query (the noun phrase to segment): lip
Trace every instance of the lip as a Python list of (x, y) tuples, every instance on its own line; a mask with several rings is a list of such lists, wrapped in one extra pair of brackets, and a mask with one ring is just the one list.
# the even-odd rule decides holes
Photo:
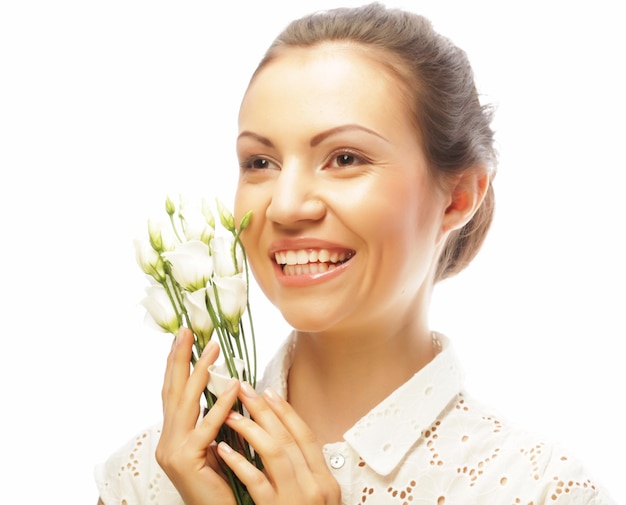
[(288, 239), (280, 239), (272, 242), (268, 250), (269, 257), (273, 260), (276, 252), (287, 250), (310, 249), (333, 249), (350, 251), (354, 250), (352, 248), (338, 243), (320, 239), (304, 237)]
[[(350, 266), (351, 260), (355, 253), (354, 249), (338, 243), (320, 239), (305, 237), (290, 239), (280, 239), (271, 243), (268, 252), (269, 257), (272, 262), (275, 274), (278, 281), (281, 285), (291, 287), (303, 287), (315, 284), (326, 282), (339, 276)], [(323, 272), (292, 275), (285, 275), (282, 266), (275, 261), (275, 254), (280, 251), (301, 250), (306, 250), (325, 249), (331, 251), (351, 252), (351, 258), (343, 263), (339, 264), (333, 268)]]

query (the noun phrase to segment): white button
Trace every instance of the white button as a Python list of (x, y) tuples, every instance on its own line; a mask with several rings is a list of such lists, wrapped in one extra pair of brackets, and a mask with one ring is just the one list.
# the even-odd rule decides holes
[(341, 454), (335, 453), (330, 456), (329, 463), (330, 461), (330, 466), (334, 469), (338, 469), (342, 467), (345, 463), (345, 459)]

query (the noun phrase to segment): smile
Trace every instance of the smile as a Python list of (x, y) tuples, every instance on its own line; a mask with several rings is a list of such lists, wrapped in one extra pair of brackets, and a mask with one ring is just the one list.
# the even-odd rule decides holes
[(307, 275), (324, 273), (334, 269), (351, 259), (354, 255), (356, 251), (348, 250), (308, 249), (300, 249), (298, 250), (289, 250), (279, 251), (275, 253), (275, 261), (281, 267), (284, 274), (288, 276), (297, 275)]

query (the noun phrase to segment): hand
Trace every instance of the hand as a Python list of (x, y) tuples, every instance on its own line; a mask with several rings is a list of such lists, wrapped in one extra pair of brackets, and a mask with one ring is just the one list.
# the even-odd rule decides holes
[(239, 396), (254, 421), (233, 411), (227, 417), (226, 424), (246, 439), (260, 456), (265, 466), (262, 472), (222, 441), (217, 448), (218, 454), (246, 486), (252, 498), (257, 505), (300, 505), (311, 504), (337, 505), (341, 504), (340, 487), (328, 469), (320, 447), (314, 434), (287, 402), (282, 399), (272, 390), (268, 390), (260, 397), (249, 384), (242, 383)]
[(156, 459), (179, 492), (187, 505), (198, 504), (228, 505), (235, 504), (235, 499), (231, 488), (221, 472), (216, 458), (214, 441), (219, 429), (225, 421), (236, 399), (239, 388), (238, 380), (232, 379), (228, 389), (220, 397), (204, 418), (198, 423), (200, 411), (200, 398), (208, 382), (209, 375), (208, 368), (219, 356), (219, 347), (215, 342), (209, 342), (190, 375), (190, 362), (193, 340), (193, 336), (189, 329), (181, 328), (168, 357), (162, 393), (164, 420), (161, 436), (156, 451)]

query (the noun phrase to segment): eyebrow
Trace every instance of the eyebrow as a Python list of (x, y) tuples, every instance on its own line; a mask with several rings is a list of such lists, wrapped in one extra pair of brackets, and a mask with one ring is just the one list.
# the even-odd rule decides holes
[(387, 142), (390, 142), (386, 138), (374, 131), (370, 129), (357, 124), (346, 124), (327, 130), (316, 135), (312, 138), (310, 142), (310, 146), (313, 147), (317, 145), (327, 138), (333, 135), (347, 131), (355, 130), (364, 132), (375, 136)]
[[(310, 146), (314, 147), (330, 136), (347, 131), (355, 130), (364, 132), (375, 136), (387, 142), (390, 142), (385, 137), (370, 129), (357, 124), (346, 124), (327, 130), (316, 135), (311, 139)], [(250, 137), (268, 147), (274, 147), (274, 144), (269, 139), (265, 137), (250, 131), (243, 131), (238, 135), (238, 139), (245, 137)]]
[(267, 138), (257, 134), (250, 131), (243, 131), (238, 135), (237, 140), (242, 139), (240, 138), (250, 137), (265, 145), (269, 147), (274, 147), (273, 143)]

